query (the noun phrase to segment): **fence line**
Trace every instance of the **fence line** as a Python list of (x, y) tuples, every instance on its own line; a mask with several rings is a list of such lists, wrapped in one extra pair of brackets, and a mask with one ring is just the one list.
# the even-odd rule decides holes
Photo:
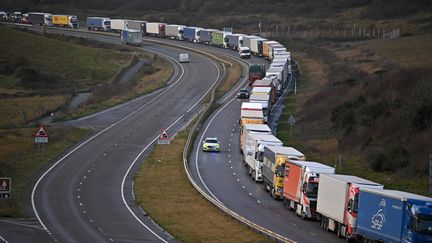
[(261, 35), (266, 38), (277, 38), (296, 39), (309, 40), (322, 38), (325, 39), (351, 39), (356, 40), (369, 39), (396, 38), (400, 37), (400, 28), (390, 28), (386, 27), (378, 28), (365, 27), (345, 28), (322, 28), (302, 29), (300, 30), (294, 27), (289, 26), (286, 30), (280, 30), (277, 28), (273, 31), (267, 31), (261, 32)]

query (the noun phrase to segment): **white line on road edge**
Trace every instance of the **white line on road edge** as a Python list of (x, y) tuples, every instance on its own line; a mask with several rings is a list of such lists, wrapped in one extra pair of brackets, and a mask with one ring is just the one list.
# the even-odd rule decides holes
[[(210, 190), (207, 186), (205, 182), (203, 180), (200, 173), (198, 163), (198, 155), (200, 150), (200, 146), (197, 146), (195, 159), (196, 169), (198, 176), (201, 182), (205, 188), (211, 195), (211, 196), (221, 204), (223, 204)], [(199, 141), (200, 142), (203, 140), (204, 136), (208, 129), (210, 125), (213, 121), (223, 109), (236, 99), (237, 98), (233, 98), (223, 106), (211, 119), (203, 132)]]
[[(46, 175), (53, 170), (56, 166), (73, 153), (77, 150), (97, 137), (109, 130), (113, 127), (130, 117), (150, 104), (177, 84), (181, 79), (184, 75), (184, 68), (180, 64), (181, 70), (181, 74), (179, 78), (170, 86), (165, 90), (151, 100), (147, 103), (142, 106), (111, 125), (105, 129), (96, 134), (78, 146), (61, 158), (56, 162), (46, 171), (42, 175), (37, 181), (32, 191), (31, 198), (32, 207), (36, 217), (42, 226), (48, 233), (49, 235), (53, 235), (52, 234), (43, 222), (36, 208), (35, 200), (34, 199), (36, 190), (39, 184)], [(174, 59), (163, 54), (157, 54), (163, 56), (169, 59), (174, 60)]]
[(9, 243), (5, 238), (0, 235), (0, 240), (5, 243)]
[[(126, 207), (138, 222), (155, 235), (163, 242), (167, 242), (167, 241), (163, 239), (158, 235), (153, 232), (149, 227), (142, 222), (139, 218), (132, 210), (129, 206), (127, 202), (124, 193), (124, 187), (126, 179), (131, 170), (135, 164), (144, 152), (159, 138), (158, 134), (137, 156), (133, 161), (129, 167), (123, 178), (121, 186), (121, 194), (123, 202)], [(187, 112), (188, 112), (198, 105), (201, 100), (213, 89), (220, 77), (220, 71), (218, 65), (212, 61), (211, 61), (216, 67), (218, 74), (216, 79), (213, 84), (201, 98), (201, 99), (192, 106)], [(171, 128), (173, 126), (179, 121), (184, 118), (184, 115), (182, 115), (170, 125), (167, 129), (167, 130)], [(133, 195), (133, 190), (132, 193)]]

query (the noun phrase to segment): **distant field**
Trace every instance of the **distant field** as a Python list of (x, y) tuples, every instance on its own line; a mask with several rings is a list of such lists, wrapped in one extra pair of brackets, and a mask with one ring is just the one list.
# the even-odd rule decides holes
[(3, 116), (0, 122), (0, 127), (15, 127), (24, 124), (28, 122), (34, 121), (42, 116), (46, 115), (50, 112), (59, 109), (65, 105), (69, 97), (68, 95), (51, 95), (47, 96), (31, 96), (27, 97), (15, 98), (0, 99), (1, 106), (0, 107), (0, 112)]
[(369, 49), (392, 62), (396, 63), (402, 67), (408, 68), (423, 67), (431, 67), (432, 63), (431, 59), (432, 53), (432, 35), (423, 35), (419, 36), (409, 36), (400, 38), (392, 39), (375, 40), (366, 42), (359, 42), (358, 45), (361, 48)]
[[(57, 89), (69, 88), (82, 89), (86, 89), (93, 85), (100, 84), (109, 83), (120, 67), (128, 62), (133, 55), (130, 53), (122, 52), (106, 49), (89, 47), (58, 40), (24, 32), (0, 26), (0, 48), (2, 52), (0, 56), (0, 70), (2, 70), (0, 77), (0, 88), (4, 79), (9, 79), (9, 88), (11, 88), (11, 79), (16, 81), (15, 86), (22, 87), (23, 83), (19, 83), (18, 70), (25, 67), (32, 67), (41, 73), (40, 75), (47, 74), (51, 74), (52, 81), (62, 83), (61, 86), (56, 86)], [(63, 83), (64, 79), (69, 83)], [(45, 87), (42, 82), (41, 88)]]

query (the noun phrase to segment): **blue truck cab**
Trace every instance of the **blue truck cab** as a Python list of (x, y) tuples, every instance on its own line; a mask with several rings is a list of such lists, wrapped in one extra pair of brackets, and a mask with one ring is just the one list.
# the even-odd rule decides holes
[(406, 192), (391, 190), (375, 190), (374, 189), (360, 189), (358, 204), (357, 234), (360, 238), (383, 242), (432, 242), (432, 198)]

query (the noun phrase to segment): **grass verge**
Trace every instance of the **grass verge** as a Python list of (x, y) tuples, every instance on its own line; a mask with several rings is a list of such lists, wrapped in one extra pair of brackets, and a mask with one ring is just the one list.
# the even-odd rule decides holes
[(182, 156), (183, 149), (187, 139), (187, 133), (184, 131), (178, 134), (170, 145), (163, 148), (164, 145), (157, 145), (147, 159), (137, 175), (135, 179), (135, 193), (138, 204), (145, 209), (148, 214), (161, 226), (173, 235), (179, 242), (268, 242), (267, 239), (251, 231), (233, 220), (220, 211), (200, 195), (190, 183), (184, 171)]
[(33, 136), (37, 131), (33, 128), (0, 129), (0, 177), (10, 177), (12, 180), (12, 198), (7, 200), (0, 200), (0, 217), (13, 217), (17, 218), (26, 216), (22, 206), (22, 198), (23, 191), (28, 182), (34, 174), (42, 168), (49, 161), (53, 160), (74, 144), (90, 134), (90, 131), (85, 129), (59, 128), (49, 128), (48, 126), (47, 131), (50, 136), (48, 145), (46, 145), (44, 153), (35, 146)]
[[(134, 191), (137, 202), (157, 223), (170, 233), (178, 240), (182, 242), (269, 242), (266, 238), (251, 231), (236, 222), (213, 206), (213, 205), (200, 195), (190, 183), (184, 171), (182, 154), (187, 138), (187, 134), (185, 130), (177, 134), (171, 145), (157, 145), (141, 167), (135, 179), (135, 186)], [(233, 61), (233, 67), (227, 67), (226, 76), (216, 91), (216, 97), (221, 97), (238, 81), (242, 72), (241, 67), (237, 62)], [(169, 178), (169, 180), (161, 180), (161, 178)], [(156, 186), (155, 181), (160, 182)]]

